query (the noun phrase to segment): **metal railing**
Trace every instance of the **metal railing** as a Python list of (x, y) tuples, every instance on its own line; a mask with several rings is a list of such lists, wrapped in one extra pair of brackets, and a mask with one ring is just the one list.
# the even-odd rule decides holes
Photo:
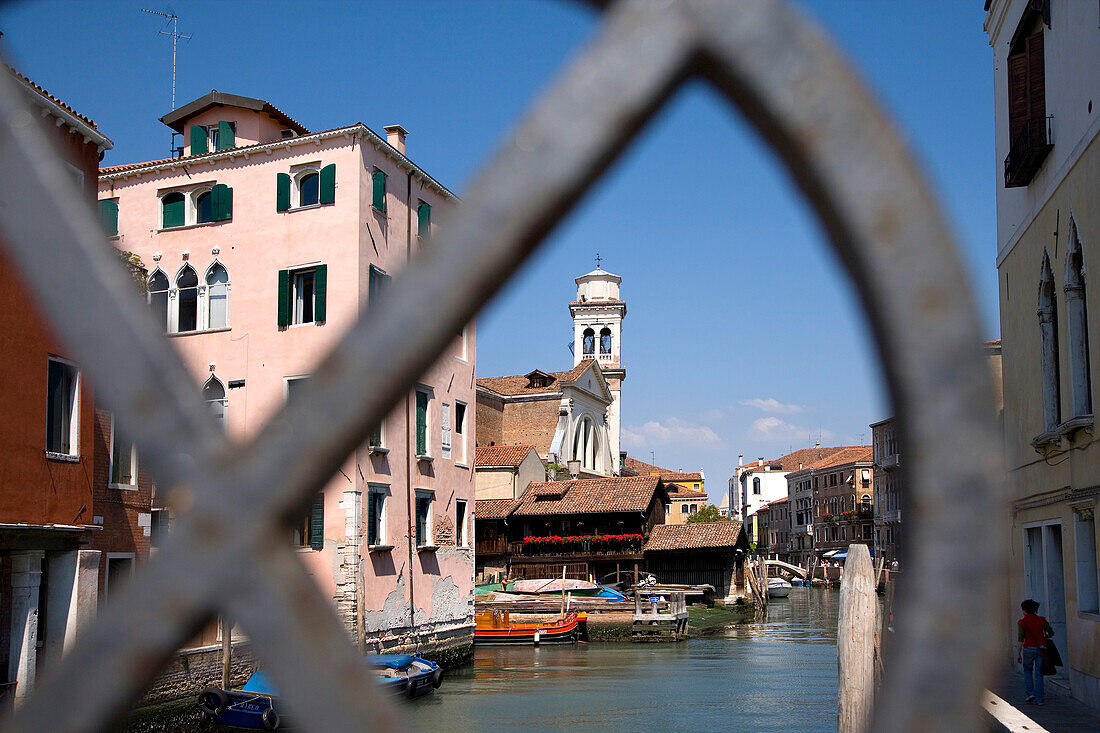
[(1025, 187), (1032, 179), (1053, 146), (1052, 131), (1053, 115), (1027, 120), (1012, 142), (1009, 153), (1004, 162), (1005, 187)]
[(403, 728), (389, 704), (380, 699), (331, 607), (285, 539), (288, 524), (483, 305), (507, 280), (677, 89), (689, 78), (706, 79), (770, 143), (820, 218), (864, 305), (907, 447), (911, 455), (908, 580), (898, 594), (900, 626), (874, 724), (879, 731), (978, 729), (979, 695), (994, 647), (999, 589), (990, 569), (1000, 567), (1006, 542), (992, 490), (999, 466), (987, 370), (976, 312), (950, 231), (913, 158), (857, 75), (819, 31), (779, 0), (591, 0), (605, 11), (600, 32), (569, 64), (476, 178), (447, 230), (394, 279), (390, 297), (353, 328), (318, 368), (303, 393), (245, 446), (230, 442), (196, 395), (190, 375), (132, 293), (95, 220), (10, 80), (0, 77), (0, 224), (8, 249), (55, 331), (87, 371), (181, 514), (163, 546), (101, 614), (7, 724), (8, 731), (110, 731), (184, 642), (219, 612), (237, 619), (304, 729), (320, 731)]

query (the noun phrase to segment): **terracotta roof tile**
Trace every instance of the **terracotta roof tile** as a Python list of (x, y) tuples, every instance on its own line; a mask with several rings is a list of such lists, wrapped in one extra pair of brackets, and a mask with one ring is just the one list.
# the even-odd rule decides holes
[[(802, 471), (814, 470), (819, 471), (857, 462), (873, 462), (873, 446), (856, 446), (846, 447), (813, 463), (803, 466)], [(796, 470), (795, 474), (801, 472)]]
[(578, 378), (595, 362), (591, 359), (585, 359), (571, 370), (559, 372), (544, 372), (553, 379), (547, 387), (529, 387), (530, 381), (527, 375), (517, 375), (493, 377), (485, 377), (477, 379), (477, 385), (501, 395), (509, 396), (527, 394), (538, 394), (558, 391), (560, 387), (559, 382), (572, 382)]
[(665, 484), (671, 499), (707, 499), (707, 494), (703, 491), (697, 491), (675, 483)]
[(81, 114), (57, 97), (51, 94), (12, 67), (8, 66), (10, 73), (25, 85), (50, 101), (56, 104), (94, 129), (98, 129), (96, 123), (85, 115)]
[(644, 552), (670, 550), (729, 548), (736, 548), (742, 527), (742, 521), (721, 521), (719, 522), (693, 523), (678, 525), (660, 525), (654, 526), (643, 549)]
[(681, 472), (675, 471), (644, 462), (630, 456), (626, 456), (623, 468), (637, 475), (659, 475), (665, 482), (702, 482), (703, 478), (701, 472)]
[(514, 508), (519, 504), (519, 500), (509, 499), (482, 499), (475, 502), (475, 519), (503, 519), (510, 515)]
[(842, 451), (860, 446), (846, 446), (828, 447), (820, 446), (818, 447), (801, 449), (772, 460), (765, 460), (762, 467), (757, 460), (738, 468), (738, 475), (759, 471), (763, 471), (765, 467), (769, 467), (773, 471), (779, 470), (789, 472), (807, 468), (812, 464)]
[(527, 444), (519, 445), (479, 446), (475, 448), (475, 468), (488, 467), (516, 467), (520, 466), (534, 446)]
[(660, 478), (655, 476), (639, 477), (620, 477), (549, 482), (533, 482), (527, 489), (514, 513), (517, 516), (531, 516), (594, 513), (606, 513), (636, 511), (643, 512), (648, 509), (655, 492), (665, 493)]

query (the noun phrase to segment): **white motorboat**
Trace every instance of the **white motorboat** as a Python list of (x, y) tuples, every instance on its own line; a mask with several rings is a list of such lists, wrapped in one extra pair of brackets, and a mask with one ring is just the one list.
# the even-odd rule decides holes
[(781, 578), (768, 578), (768, 595), (772, 598), (782, 598), (786, 597), (790, 594), (792, 587), (791, 583)]

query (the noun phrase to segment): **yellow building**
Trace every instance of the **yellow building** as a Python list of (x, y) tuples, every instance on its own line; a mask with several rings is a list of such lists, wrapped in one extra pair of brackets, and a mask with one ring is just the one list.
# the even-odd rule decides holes
[(1033, 598), (1052, 626), (1066, 665), (1052, 681), (1091, 706), (1100, 707), (1100, 605), (1096, 507), (1100, 492), (1100, 445), (1094, 442), (1093, 363), (1100, 365), (1100, 334), (1092, 335), (1100, 314), (1092, 315), (1100, 298), (1095, 274), (1100, 270), (1100, 118), (1092, 105), (1100, 103), (1100, 44), (1096, 44), (1097, 4), (1068, 1), (987, 0), (985, 26), (994, 55), (997, 160), (1004, 165), (997, 192), (998, 264), (1003, 379), (1006, 488), (1012, 516), (1009, 597), (1005, 613), (1010, 636), (1003, 641), (1008, 661), (1022, 599)]
[(670, 507), (665, 520), (666, 524), (685, 524), (690, 516), (705, 508), (708, 504), (708, 498), (705, 489), (705, 477), (703, 472), (679, 472), (659, 467), (625, 455), (621, 459), (622, 475), (658, 475), (665, 483), (670, 497)]

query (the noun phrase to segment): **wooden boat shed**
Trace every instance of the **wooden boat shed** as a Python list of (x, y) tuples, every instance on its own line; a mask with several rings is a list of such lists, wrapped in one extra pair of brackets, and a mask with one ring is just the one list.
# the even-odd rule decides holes
[(750, 545), (741, 521), (722, 521), (716, 522), (653, 526), (643, 549), (647, 570), (655, 575), (661, 583), (692, 585), (708, 584), (714, 586), (717, 598), (728, 598), (742, 593), (745, 584), (744, 563)]

